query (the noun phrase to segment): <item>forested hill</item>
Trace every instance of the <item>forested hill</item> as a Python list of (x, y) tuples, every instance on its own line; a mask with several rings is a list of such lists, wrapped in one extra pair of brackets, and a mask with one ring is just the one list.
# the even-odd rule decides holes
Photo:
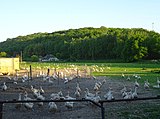
[(37, 33), (25, 36), (19, 36), (15, 38), (9, 39), (5, 41), (0, 43), (0, 52), (6, 52), (9, 57), (14, 56), (22, 51), (23, 53), (23, 58), (28, 58), (34, 55), (40, 56), (44, 56), (47, 54), (52, 54), (57, 57), (61, 59), (78, 60), (96, 60), (101, 59), (99, 60), (112, 59), (121, 59), (128, 62), (137, 60), (142, 59), (160, 59), (160, 34), (153, 31), (148, 31), (144, 29), (140, 29), (134, 28), (130, 29), (120, 28), (108, 28), (101, 26), (103, 27), (98, 28), (86, 27), (88, 28), (71, 29), (63, 31), (59, 31), (51, 33)]

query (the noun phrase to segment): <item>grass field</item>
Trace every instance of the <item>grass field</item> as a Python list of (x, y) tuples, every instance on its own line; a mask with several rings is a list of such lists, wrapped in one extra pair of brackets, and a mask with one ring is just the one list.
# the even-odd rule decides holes
[(30, 64), (31, 65), (33, 69), (54, 69), (54, 68), (58, 69), (71, 68), (81, 70), (90, 70), (91, 75), (98, 76), (107, 76), (111, 78), (118, 79), (122, 79), (122, 74), (124, 75), (127, 80), (128, 76), (131, 80), (134, 74), (135, 75), (142, 77), (141, 78), (140, 82), (144, 82), (144, 80), (147, 80), (152, 84), (156, 83), (157, 77), (160, 78), (160, 64), (158, 63), (150, 62), (146, 62), (128, 63), (117, 63), (93, 62), (81, 62), (75, 63), (77, 62), (57, 63), (51, 63), (33, 62), (24, 62), (20, 64), (20, 67), (24, 69), (25, 68), (29, 68)]

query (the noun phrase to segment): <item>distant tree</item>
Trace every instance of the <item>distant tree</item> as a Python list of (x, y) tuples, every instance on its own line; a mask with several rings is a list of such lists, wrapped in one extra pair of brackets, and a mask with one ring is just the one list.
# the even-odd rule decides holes
[(31, 57), (31, 61), (34, 62), (40, 61), (39, 60), (39, 59), (37, 55), (32, 55)]
[(5, 52), (0, 52), (0, 57), (6, 57), (7, 55), (7, 53)]

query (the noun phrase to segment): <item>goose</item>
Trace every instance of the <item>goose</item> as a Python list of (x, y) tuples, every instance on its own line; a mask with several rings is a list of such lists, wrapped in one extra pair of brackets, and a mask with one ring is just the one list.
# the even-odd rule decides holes
[(36, 100), (34, 99), (33, 99), (29, 97), (28, 98), (28, 94), (26, 90), (24, 93), (24, 100)]
[[(48, 106), (50, 112), (54, 112), (54, 113), (58, 110), (57, 106), (55, 102), (50, 102), (49, 101)], [(50, 99), (53, 100), (53, 98)]]
[[(69, 109), (73, 108), (73, 106), (74, 102), (65, 102), (65, 106)], [(65, 97), (66, 100), (75, 100), (77, 99), (72, 97), (68, 94), (70, 93), (68, 90), (68, 93)]]
[(69, 109), (72, 109), (73, 107), (74, 102), (65, 102), (65, 106)]
[(39, 89), (40, 93), (40, 94), (44, 94), (45, 92), (43, 88), (42, 87), (41, 85), (40, 87), (40, 91)]
[(123, 99), (126, 95), (128, 95), (126, 91), (125, 90), (122, 94)]
[(68, 78), (65, 77), (64, 79), (64, 81), (65, 79), (64, 84), (67, 84), (69, 82)]
[(49, 76), (48, 81), (50, 84), (53, 84), (53, 82)]
[(5, 91), (6, 91), (8, 87), (7, 88), (6, 82), (3, 82), (2, 90)]
[(10, 80), (11, 80), (13, 79), (9, 76), (6, 77)]
[(109, 87), (109, 91), (104, 95), (104, 98), (108, 100), (113, 100), (114, 98), (112, 93), (112, 91), (113, 93), (112, 88)]
[(127, 78), (127, 81), (131, 80), (130, 79), (129, 75)]
[(126, 95), (122, 98), (127, 99), (132, 99), (132, 90), (131, 88), (129, 92), (126, 92)]
[[(16, 103), (15, 107), (16, 109), (20, 109), (22, 105), (22, 103)], [(22, 93), (19, 93), (18, 101), (19, 101), (23, 100), (21, 99), (22, 95), (21, 97)]]
[(68, 90), (67, 96), (66, 94), (65, 99), (70, 100), (75, 100), (77, 99), (70, 96), (70, 92)]
[(26, 74), (22, 76), (22, 80), (27, 81), (28, 79), (28, 78), (27, 74)]
[(113, 93), (111, 92), (113, 92), (112, 90), (106, 99), (109, 100), (114, 100), (116, 98), (113, 97)]
[(99, 103), (100, 99), (101, 100), (100, 96), (98, 96), (98, 92), (99, 93), (97, 90), (96, 94), (92, 95), (88, 95), (88, 93), (89, 92), (85, 91), (85, 97), (83, 98), (90, 100), (95, 101), (93, 102)]
[(148, 89), (149, 87), (149, 85), (148, 81), (145, 81), (144, 84), (144, 89)]
[(135, 87), (139, 87), (140, 86), (138, 82), (137, 81), (136, 79), (134, 85)]
[(76, 97), (80, 97), (80, 93), (77, 87), (76, 90), (74, 94)]
[(94, 96), (92, 100), (96, 103), (100, 103), (99, 102), (101, 99), (99, 95), (98, 97), (98, 93), (100, 92), (96, 92), (95, 97)]
[[(45, 97), (40, 94), (40, 91), (39, 91), (36, 99), (39, 100), (45, 100)], [(42, 107), (43, 106), (43, 102), (40, 102), (39, 101), (38, 106)]]
[(96, 84), (94, 87), (94, 91), (98, 91), (99, 89), (99, 88)]
[(85, 93), (86, 91), (86, 95), (90, 97), (94, 97), (95, 95), (96, 94), (90, 93), (88, 88), (86, 88)]
[(106, 79), (103, 79), (102, 84), (102, 85), (106, 83)]
[(31, 84), (31, 90), (34, 94), (35, 93), (39, 92), (39, 89), (34, 88)]
[(54, 100), (57, 100), (64, 99), (62, 91), (57, 92), (59, 93), (53, 93), (49, 96)]
[(125, 78), (125, 75), (122, 73), (121, 77), (124, 78)]
[(135, 99), (133, 98), (138, 98), (137, 89), (139, 87), (135, 87), (135, 89), (133, 93), (132, 94), (132, 98)]
[(54, 80), (58, 80), (58, 77), (56, 73), (55, 72), (52, 76), (52, 77)]
[(160, 85), (160, 81), (158, 77), (157, 78), (157, 84)]
[(37, 96), (37, 100), (45, 100), (45, 97), (39, 93), (41, 92), (39, 91)]
[[(23, 103), (24, 107), (28, 110), (29, 109), (33, 109), (33, 106), (34, 104), (30, 102), (26, 103)], [(28, 101), (35, 100), (28, 97), (28, 93), (26, 92), (25, 91), (24, 97), (24, 101)]]
[(76, 85), (77, 83), (76, 88), (80, 93), (81, 91), (81, 89), (78, 82), (77, 81)]
[(123, 89), (121, 89), (120, 93), (121, 91), (121, 95), (122, 94), (127, 91), (127, 89), (125, 85), (124, 85)]

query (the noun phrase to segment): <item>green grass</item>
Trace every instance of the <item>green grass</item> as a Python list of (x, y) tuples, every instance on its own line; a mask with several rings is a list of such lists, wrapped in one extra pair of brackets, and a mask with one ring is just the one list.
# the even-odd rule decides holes
[(142, 80), (140, 80), (140, 82), (144, 82), (144, 80), (148, 79), (150, 83), (154, 83), (157, 79), (158, 76), (160, 79), (160, 64), (153, 63), (151, 62), (147, 62), (127, 63), (113, 63), (97, 62), (93, 61), (95, 62), (79, 62), (55, 63), (51, 63), (33, 62), (24, 62), (20, 64), (20, 67), (24, 69), (25, 68), (29, 68), (30, 64), (31, 65), (33, 69), (45, 69), (52, 68), (50, 69), (58, 68), (56, 69), (72, 68), (76, 68), (80, 70), (89, 69), (91, 70), (92, 75), (97, 76), (107, 76), (111, 78), (118, 79), (122, 79), (121, 74), (122, 76), (122, 72), (126, 77), (130, 76), (131, 79), (133, 79), (133, 75), (136, 74), (140, 76)]

